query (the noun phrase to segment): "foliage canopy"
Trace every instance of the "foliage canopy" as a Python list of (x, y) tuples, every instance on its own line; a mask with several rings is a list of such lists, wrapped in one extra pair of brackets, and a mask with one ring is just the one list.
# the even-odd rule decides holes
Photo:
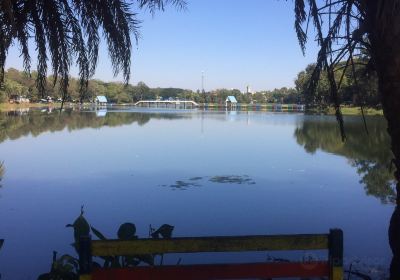
[[(130, 73), (132, 44), (131, 33), (137, 42), (139, 35), (139, 21), (136, 13), (132, 11), (132, 1), (120, 0), (30, 0), (1, 0), (0, 5), (0, 85), (4, 79), (4, 68), (8, 50), (15, 40), (21, 47), (21, 51), (25, 69), (29, 73), (31, 65), (31, 52), (29, 46), (29, 40), (33, 37), (38, 57), (36, 85), (40, 93), (44, 96), (48, 64), (50, 59), (54, 79), (53, 84), (59, 79), (63, 100), (67, 97), (69, 81), (70, 66), (75, 62), (79, 68), (80, 82), (79, 92), (82, 99), (84, 97), (88, 83), (88, 79), (94, 74), (98, 61), (100, 37), (101, 30), (107, 45), (113, 68), (114, 75), (122, 72), (125, 81), (129, 81)], [(136, 9), (147, 9), (152, 13), (158, 10), (163, 10), (166, 4), (171, 4), (179, 8), (184, 8), (186, 4), (184, 0), (136, 0)]]

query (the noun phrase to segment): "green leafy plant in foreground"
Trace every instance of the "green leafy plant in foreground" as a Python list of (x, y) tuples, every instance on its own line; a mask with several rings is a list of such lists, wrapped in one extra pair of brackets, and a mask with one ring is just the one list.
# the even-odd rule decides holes
[[(53, 259), (50, 272), (43, 274), (38, 277), (38, 280), (75, 280), (79, 279), (79, 262), (78, 258), (65, 254), (58, 258), (57, 257), (57, 252), (53, 252)], [(113, 256), (101, 257), (98, 259), (102, 260), (102, 265), (98, 262), (93, 262), (93, 268), (112, 268), (133, 267), (141, 264), (145, 264), (153, 266), (155, 262), (156, 255), (148, 254), (149, 255)], [(71, 224), (67, 224), (66, 227), (72, 227), (74, 232), (74, 243), (72, 244), (78, 255), (79, 247), (79, 241), (81, 237), (92, 234), (100, 240), (107, 240), (104, 234), (89, 224), (84, 216), (83, 206), (81, 212), (77, 219)], [(120, 225), (120, 226), (117, 232), (117, 238), (120, 240), (133, 240), (138, 239), (136, 232), (136, 228), (135, 224), (127, 222)], [(150, 224), (149, 237), (154, 239), (165, 238), (171, 238), (174, 226), (164, 224), (157, 229), (153, 228)], [(161, 257), (161, 265), (162, 263), (162, 254)]]
[(53, 258), (50, 272), (43, 274), (38, 277), (38, 280), (79, 280), (79, 263), (78, 259), (74, 257), (67, 254), (62, 255), (61, 257), (57, 259), (57, 252), (53, 251)]

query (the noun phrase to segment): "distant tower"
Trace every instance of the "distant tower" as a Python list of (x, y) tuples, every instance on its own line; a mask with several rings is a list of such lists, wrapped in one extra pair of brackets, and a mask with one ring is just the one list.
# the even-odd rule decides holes
[(206, 103), (206, 97), (204, 87), (204, 71), (202, 71), (201, 74), (202, 92), (203, 98), (203, 102)]
[(246, 94), (247, 94), (251, 93), (251, 89), (250, 85), (247, 85), (246, 88)]

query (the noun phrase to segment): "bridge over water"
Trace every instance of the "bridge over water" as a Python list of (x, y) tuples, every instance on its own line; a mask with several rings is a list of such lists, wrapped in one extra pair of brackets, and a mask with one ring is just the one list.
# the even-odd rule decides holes
[(218, 103), (205, 103), (200, 104), (193, 101), (183, 100), (142, 100), (135, 103), (134, 105), (138, 107), (157, 108), (164, 108), (187, 109), (191, 109), (198, 108), (206, 110), (223, 110), (248, 111), (261, 111), (284, 112), (305, 112), (305, 104), (275, 104), (271, 103), (265, 104), (244, 104), (238, 103), (234, 104)]
[(137, 102), (133, 105), (140, 107), (144, 107), (165, 108), (179, 108), (190, 109), (194, 108), (199, 107), (199, 104), (193, 101), (181, 100), (142, 100)]

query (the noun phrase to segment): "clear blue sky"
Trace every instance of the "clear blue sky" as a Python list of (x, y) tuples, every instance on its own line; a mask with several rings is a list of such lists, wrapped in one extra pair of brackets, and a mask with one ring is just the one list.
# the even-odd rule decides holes
[[(205, 71), (205, 90), (220, 88), (237, 88), (243, 91), (248, 83), (253, 90), (272, 89), (278, 87), (293, 86), (295, 77), (307, 64), (315, 61), (317, 54), (316, 46), (311, 37), (304, 57), (298, 44), (294, 28), (294, 20), (293, 1), (273, 0), (188, 0), (188, 11), (178, 11), (169, 5), (165, 12), (157, 12), (154, 18), (147, 11), (141, 11), (138, 18), (142, 20), (141, 39), (133, 51), (132, 76), (130, 83), (135, 84), (139, 81), (143, 81), (151, 87), (181, 87), (195, 90), (201, 88), (201, 72)], [(105, 45), (102, 44), (99, 62), (95, 77), (107, 81), (122, 81), (122, 76), (113, 77)], [(9, 52), (7, 67), (22, 69), (22, 60), (19, 56), (19, 48), (16, 44)], [(71, 70), (72, 76), (77, 76), (76, 67)], [(37, 67), (33, 59), (33, 68)]]

